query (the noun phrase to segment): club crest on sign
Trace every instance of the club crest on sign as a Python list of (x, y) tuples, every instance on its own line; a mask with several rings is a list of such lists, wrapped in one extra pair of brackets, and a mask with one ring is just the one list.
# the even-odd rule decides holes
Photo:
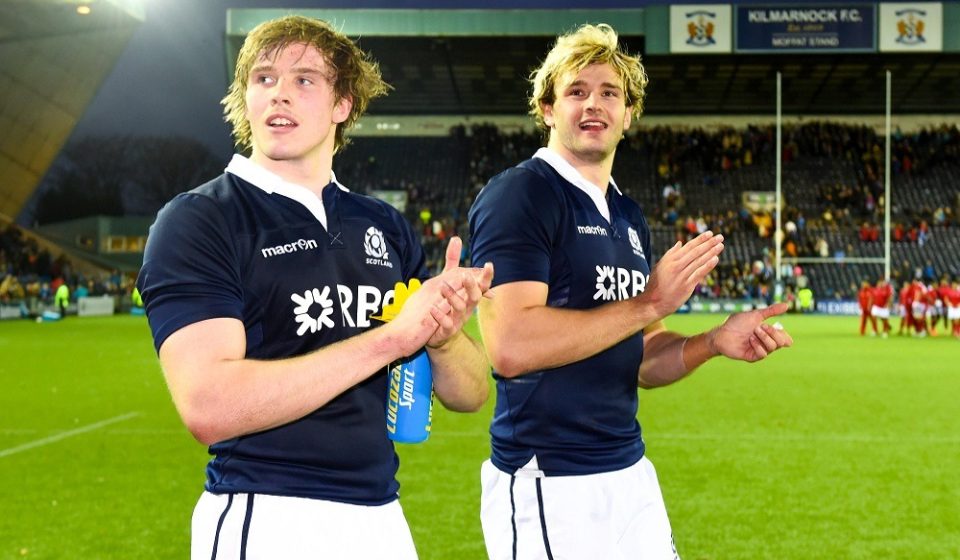
[(926, 11), (914, 8), (909, 8), (895, 12), (897, 18), (897, 26), (898, 36), (895, 42), (908, 45), (921, 44), (926, 42), (924, 34)]
[(713, 45), (717, 42), (713, 37), (716, 27), (714, 21), (716, 18), (716, 13), (703, 10), (698, 10), (684, 14), (688, 21), (687, 25), (688, 37), (686, 43), (693, 46), (699, 46), (703, 47)]

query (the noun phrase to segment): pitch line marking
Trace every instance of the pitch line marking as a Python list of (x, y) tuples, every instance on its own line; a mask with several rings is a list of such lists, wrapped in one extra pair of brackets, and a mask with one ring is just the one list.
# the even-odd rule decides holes
[(140, 412), (130, 412), (128, 413), (63, 432), (7, 449), (0, 450), (0, 458), (2, 458), (23, 451), (42, 446), (71, 437), (92, 431), (114, 423), (121, 422), (139, 416)]
[[(105, 433), (120, 435), (160, 435), (183, 434), (188, 434), (185, 428), (181, 429), (162, 429), (140, 428), (141, 429), (131, 428), (126, 429), (120, 428), (113, 428), (105, 431)], [(43, 433), (48, 433), (52, 430), (42, 430), (30, 428), (0, 428), (0, 436), (25, 435), (29, 435)]]

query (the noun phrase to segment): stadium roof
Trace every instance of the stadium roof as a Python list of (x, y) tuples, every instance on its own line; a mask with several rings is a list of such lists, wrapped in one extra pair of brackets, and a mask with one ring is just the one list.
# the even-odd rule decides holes
[[(327, 19), (352, 36), (380, 63), (385, 79), (396, 88), (386, 98), (375, 100), (368, 111), (373, 115), (503, 115), (526, 113), (527, 76), (549, 49), (556, 32), (586, 21), (614, 21), (623, 41), (632, 52), (647, 53), (647, 42), (659, 40), (646, 31), (661, 25), (649, 9), (600, 10), (299, 10), (303, 14)], [(774, 114), (776, 106), (776, 72), (783, 74), (783, 113), (817, 115), (884, 114), (886, 70), (892, 71), (892, 105), (894, 114), (960, 114), (960, 52), (912, 54), (722, 55), (644, 55), (644, 64), (651, 79), (645, 113), (652, 115)], [(228, 10), (227, 53), (230, 71), (245, 34), (257, 23), (289, 12), (276, 10)]]
[[(960, 54), (923, 55), (847, 55), (824, 56), (690, 56), (668, 55), (643, 56), (650, 83), (646, 104), (646, 114), (773, 114), (776, 109), (776, 72), (782, 73), (783, 111), (787, 114), (882, 114), (885, 110), (885, 71), (892, 71), (892, 104), (894, 113), (960, 113)], [(553, 37), (366, 37), (359, 41), (381, 64), (385, 79), (396, 88), (390, 95), (371, 104), (371, 114), (516, 114), (526, 112), (527, 75), (536, 67), (552, 44)], [(643, 51), (644, 37), (628, 36), (622, 38), (633, 52)]]
[(143, 17), (143, 10), (139, 0), (89, 0), (82, 2), (67, 0), (6, 0), (0, 4), (0, 128), (3, 132), (0, 142), (0, 213), (12, 218), (17, 216), (66, 140)]

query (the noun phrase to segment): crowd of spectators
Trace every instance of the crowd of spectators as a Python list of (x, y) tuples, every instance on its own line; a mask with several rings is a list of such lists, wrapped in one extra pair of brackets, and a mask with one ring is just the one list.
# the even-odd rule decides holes
[[(870, 127), (815, 122), (784, 127), (782, 159), (785, 168), (811, 161), (852, 170), (842, 181), (823, 181), (814, 187), (816, 211), (808, 217), (798, 206), (786, 206), (783, 212), (783, 232), (775, 232), (770, 212), (726, 209), (709, 209), (686, 193), (681, 184), (700, 181), (708, 188), (746, 167), (772, 166), (775, 145), (773, 127), (748, 127), (742, 130), (720, 129), (709, 133), (701, 129), (681, 131), (659, 127), (647, 129), (628, 140), (635, 152), (655, 165), (655, 176), (661, 187), (660, 207), (649, 213), (653, 222), (674, 228), (680, 239), (688, 239), (707, 229), (729, 236), (737, 232), (754, 232), (766, 253), (779, 241), (786, 257), (840, 258), (857, 255), (864, 246), (883, 242), (884, 196), (883, 174), (884, 139)], [(960, 152), (960, 130), (953, 124), (906, 135), (898, 130), (892, 137), (891, 170), (893, 177), (914, 177), (938, 166), (951, 166), (950, 177), (957, 177)], [(924, 246), (940, 227), (957, 226), (954, 210), (949, 204), (919, 205), (902, 204), (894, 207), (895, 219), (891, 232), (892, 242)], [(755, 274), (753, 264), (766, 262), (759, 253), (754, 260), (732, 261), (714, 274), (724, 281), (711, 280), (709, 289), (701, 288), (702, 295), (734, 293), (741, 298), (745, 292), (752, 298), (770, 293), (769, 274)], [(849, 243), (831, 247), (829, 232), (855, 231), (860, 245)], [(852, 297), (857, 287), (829, 287), (833, 297)], [(804, 197), (805, 185), (784, 185), (793, 201)], [(908, 266), (902, 275), (908, 278), (918, 277), (931, 266)], [(701, 176), (692, 178), (683, 174), (692, 163)], [(791, 276), (784, 274), (790, 288)], [(760, 268), (769, 272), (768, 263)], [(904, 189), (915, 184), (905, 182)], [(730, 289), (740, 285), (747, 289)]]
[[(782, 159), (785, 171), (813, 160), (845, 171), (808, 185), (785, 185), (789, 203), (782, 212), (783, 230), (776, 232), (772, 213), (726, 202), (734, 198), (716, 198), (717, 191), (749, 190), (739, 182), (751, 168), (766, 177), (775, 159), (775, 128), (771, 125), (711, 129), (658, 126), (632, 130), (620, 145), (615, 173), (621, 187), (642, 203), (652, 227), (671, 231), (679, 239), (689, 239), (708, 229), (731, 238), (748, 236), (753, 254), (727, 257), (695, 294), (698, 298), (771, 299), (773, 274), (770, 254), (778, 241), (785, 256), (831, 258), (856, 255), (861, 248), (883, 242), (883, 171), (884, 139), (872, 127), (810, 121), (783, 127)], [(430, 271), (440, 270), (447, 239), (456, 234), (467, 240), (467, 214), (470, 204), (489, 178), (533, 154), (542, 144), (541, 134), (518, 128), (505, 131), (489, 123), (453, 127), (448, 137), (426, 141), (402, 139), (402, 149), (381, 140), (360, 138), (338, 158), (338, 179), (359, 192), (379, 190), (402, 191), (406, 196), (406, 216), (415, 226), (427, 251)], [(74, 272), (67, 258), (55, 258), (12, 225), (0, 232), (0, 302), (22, 299), (45, 301), (57, 282), (66, 282), (74, 293), (129, 295), (132, 279), (115, 272), (88, 278)], [(910, 178), (947, 165), (951, 177), (960, 177), (960, 131), (954, 124), (907, 134), (897, 131), (892, 138), (892, 175)], [(958, 225), (954, 207), (942, 204), (894, 206), (893, 243), (925, 245), (939, 229)], [(911, 277), (924, 273), (929, 266), (907, 262), (896, 274)], [(853, 232), (852, 242), (831, 247), (831, 232)], [(792, 290), (795, 277), (804, 278), (791, 268), (782, 272)], [(469, 259), (467, 242), (462, 257)], [(843, 288), (832, 291), (847, 297)]]
[[(786, 169), (793, 163), (814, 159), (826, 159), (831, 166), (843, 165), (852, 171), (843, 181), (823, 182), (816, 187), (816, 202), (821, 214), (812, 218), (850, 227), (863, 220), (881, 222), (883, 213), (883, 163), (885, 139), (870, 127), (821, 122), (811, 122), (798, 125), (786, 125), (783, 129), (782, 161)], [(679, 196), (667, 200), (666, 191), (680, 192), (681, 181), (701, 181), (707, 185), (714, 185), (722, 174), (749, 167), (772, 167), (775, 155), (774, 126), (751, 126), (738, 130), (723, 128), (710, 132), (699, 128), (683, 130), (658, 126), (640, 131), (627, 139), (627, 151), (650, 162), (656, 169), (656, 179), (664, 189), (664, 207), (650, 214), (670, 222), (665, 211), (683, 204)], [(935, 129), (925, 129), (909, 135), (897, 131), (892, 135), (891, 168), (893, 176), (914, 176), (942, 164), (956, 165), (960, 152), (960, 128), (944, 125)], [(954, 224), (952, 209), (947, 205), (896, 208), (904, 223), (919, 225), (921, 220), (940, 225)], [(683, 172), (693, 163), (698, 177), (689, 177)]]
[(26, 314), (38, 314), (43, 307), (52, 305), (54, 296), (59, 286), (65, 283), (70, 289), (70, 298), (73, 303), (80, 297), (109, 295), (120, 296), (123, 301), (128, 300), (133, 288), (134, 279), (115, 270), (93, 275), (86, 275), (75, 270), (70, 260), (62, 255), (54, 258), (49, 251), (41, 247), (36, 240), (29, 238), (17, 225), (9, 225), (0, 230), (0, 304), (21, 305)]
[[(672, 228), (680, 239), (688, 239), (707, 229), (727, 235), (751, 235), (760, 241), (752, 244), (768, 254), (779, 241), (785, 256), (831, 258), (857, 255), (859, 247), (849, 243), (832, 246), (828, 232), (854, 231), (862, 244), (882, 243), (884, 139), (872, 128), (824, 122), (785, 125), (781, 156), (786, 169), (812, 161), (849, 170), (841, 180), (823, 181), (805, 188), (785, 185), (794, 203), (783, 211), (783, 231), (777, 234), (772, 213), (724, 203), (703, 196), (705, 191), (738, 188), (738, 171), (751, 168), (772, 175), (775, 152), (775, 127), (771, 125), (711, 129), (658, 126), (631, 131), (620, 146), (614, 175), (620, 180), (619, 186), (644, 203), (644, 209), (653, 227)], [(443, 147), (445, 158), (455, 159), (453, 167), (466, 172), (462, 179), (438, 180), (430, 174), (434, 168), (423, 163), (437, 159), (437, 154), (425, 154), (420, 162), (357, 161), (341, 156), (350, 186), (374, 184), (407, 192), (407, 217), (418, 227), (432, 271), (442, 266), (443, 249), (453, 233), (467, 239), (466, 214), (473, 199), (489, 178), (533, 154), (543, 143), (540, 133), (521, 129), (503, 130), (489, 123), (454, 127)], [(898, 131), (892, 138), (892, 171), (895, 176), (917, 175), (940, 164), (955, 165), (960, 147), (960, 133), (956, 126), (944, 126), (907, 135)], [(725, 261), (702, 296), (770, 298), (770, 260), (759, 253)], [(922, 245), (933, 235), (932, 225), (946, 227), (956, 224), (953, 208), (943, 204), (931, 208), (897, 207), (892, 241)], [(846, 288), (830, 290), (846, 297)], [(764, 264), (759, 272), (754, 271), (757, 262)], [(658, 196), (645, 196), (654, 188)]]

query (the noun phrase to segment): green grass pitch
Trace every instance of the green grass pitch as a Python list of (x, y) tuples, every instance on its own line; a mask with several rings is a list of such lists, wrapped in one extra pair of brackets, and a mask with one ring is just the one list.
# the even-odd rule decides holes
[[(684, 560), (771, 559), (960, 559), (960, 342), (954, 339), (860, 338), (855, 318), (791, 317), (782, 319), (797, 345), (753, 366), (714, 359), (690, 378), (671, 387), (641, 393), (640, 417), (649, 455), (657, 467), (679, 550)], [(0, 559), (183, 559), (189, 556), (189, 518), (202, 484), (207, 451), (183, 429), (166, 390), (143, 318), (115, 317), (40, 324), (17, 320), (0, 322)], [(493, 401), (480, 414), (466, 415), (435, 410), (433, 435), (425, 444), (401, 447), (401, 499), (422, 559), (484, 559), (478, 515), (479, 466), (488, 454), (487, 428)], [(716, 323), (720, 316), (676, 316), (667, 322), (675, 330), (692, 333)]]

